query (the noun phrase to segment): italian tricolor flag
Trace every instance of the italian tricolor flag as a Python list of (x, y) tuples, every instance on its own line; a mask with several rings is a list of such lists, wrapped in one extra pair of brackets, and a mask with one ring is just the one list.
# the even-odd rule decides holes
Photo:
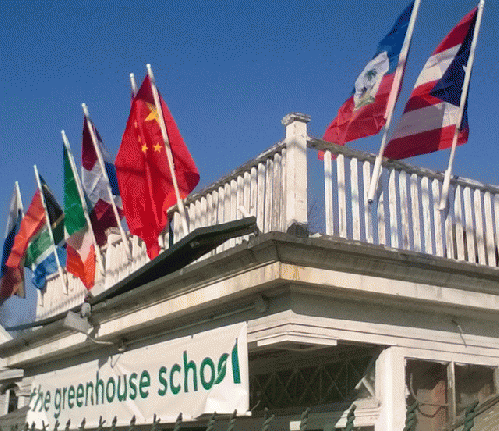
[(67, 271), (81, 279), (86, 288), (89, 290), (94, 286), (95, 280), (95, 247), (94, 238), (92, 232), (89, 228), (76, 182), (75, 174), (72, 169), (67, 149), (64, 145), (64, 194), (65, 230), (68, 237), (67, 242)]

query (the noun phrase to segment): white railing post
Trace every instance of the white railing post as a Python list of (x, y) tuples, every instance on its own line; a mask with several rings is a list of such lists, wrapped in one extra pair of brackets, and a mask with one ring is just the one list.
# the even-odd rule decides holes
[(305, 235), (308, 231), (308, 222), (307, 213), (308, 209), (307, 194), (307, 123), (311, 120), (309, 115), (298, 113), (291, 113), (282, 118), (282, 123), (285, 127), (286, 154), (285, 199), (285, 227), (286, 231), (296, 234)]

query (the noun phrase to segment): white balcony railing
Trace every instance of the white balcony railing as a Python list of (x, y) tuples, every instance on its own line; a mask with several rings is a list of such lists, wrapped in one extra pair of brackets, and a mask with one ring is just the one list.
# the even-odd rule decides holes
[[(374, 156), (347, 148), (333, 145), (307, 136), (308, 117), (302, 114), (291, 114), (282, 119), (287, 129), (285, 139), (205, 189), (187, 198), (185, 204), (190, 230), (238, 219), (248, 215), (256, 216), (259, 230), (264, 233), (272, 231), (296, 232), (293, 227), (308, 228), (308, 178), (312, 164), (307, 162), (307, 150), (316, 157), (317, 150), (324, 150), (324, 184), (310, 184), (324, 192), (324, 204), (317, 223), (321, 234), (378, 245), (494, 267), (499, 266), (499, 187), (486, 185), (462, 178), (452, 180), (446, 212), (438, 210), (443, 178), (442, 174), (392, 161), (384, 160), (376, 198), (371, 205), (367, 201), (367, 192), (374, 164)], [(94, 291), (98, 293), (114, 285), (148, 261), (143, 243), (136, 237), (128, 237), (133, 261), (128, 261), (125, 247), (120, 236), (112, 234), (102, 254), (105, 265), (105, 274), (99, 274)], [(81, 303), (86, 291), (80, 282), (68, 274), (67, 291), (57, 274), (51, 277), (44, 293), (40, 295), (36, 314), (38, 319), (59, 313)], [(173, 208), (169, 212), (174, 243), (185, 236), (177, 209)], [(247, 239), (247, 237), (228, 240), (210, 254), (219, 253)], [(167, 250), (170, 241), (169, 232), (160, 237), (160, 245)]]

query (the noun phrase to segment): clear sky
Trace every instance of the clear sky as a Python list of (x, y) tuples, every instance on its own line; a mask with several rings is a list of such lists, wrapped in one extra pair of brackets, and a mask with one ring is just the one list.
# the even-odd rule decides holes
[[(81, 103), (86, 103), (92, 118), (110, 152), (116, 155), (128, 116), (130, 104), (129, 73), (134, 72), (139, 86), (146, 73), (146, 63), (152, 64), (157, 84), (197, 164), (201, 177), (200, 187), (206, 186), (283, 138), (285, 130), (279, 121), (289, 112), (302, 112), (310, 115), (309, 134), (319, 138), (350, 93), (356, 78), (373, 55), (377, 45), (410, 1), (406, 0), (387, 0), (229, 1), (185, 1), (170, 0), (142, 2), (127, 1), (31, 1), (3, 0), (0, 5), (1, 20), (0, 35), (1, 92), (0, 105), (0, 230), (2, 238), (14, 181), (19, 181), (26, 210), (36, 189), (33, 168), (35, 164), (62, 203), (62, 148), (61, 129), (66, 130), (75, 158), (79, 161), (83, 118)], [(499, 4), (488, 0), (485, 7), (472, 76), (468, 107), (470, 134), (468, 143), (457, 150), (454, 174), (487, 183), (499, 184), (499, 66)], [(473, 0), (450, 1), (422, 0), (402, 90), (394, 118), (396, 124), (418, 74), (436, 46), (457, 22), (478, 3)], [(448, 150), (407, 160), (411, 164), (442, 171), (447, 167)], [(381, 139), (380, 135), (347, 144), (356, 149), (377, 153)]]

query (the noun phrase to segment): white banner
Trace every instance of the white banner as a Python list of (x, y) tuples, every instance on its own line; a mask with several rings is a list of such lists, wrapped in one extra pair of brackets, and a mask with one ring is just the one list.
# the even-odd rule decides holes
[(132, 416), (136, 417), (137, 424), (152, 422), (154, 413), (164, 422), (174, 422), (180, 412), (185, 419), (193, 418), (205, 413), (232, 413), (236, 408), (241, 414), (249, 410), (249, 385), (246, 322), (209, 331), (183, 338), (156, 344), (40, 375), (34, 378), (27, 421), (30, 425), (34, 421), (39, 429), (43, 423), (51, 427), (58, 421), (64, 426), (69, 419), (74, 429), (85, 417), (86, 427), (98, 426), (100, 415), (109, 426), (115, 415), (119, 425), (128, 425)]

